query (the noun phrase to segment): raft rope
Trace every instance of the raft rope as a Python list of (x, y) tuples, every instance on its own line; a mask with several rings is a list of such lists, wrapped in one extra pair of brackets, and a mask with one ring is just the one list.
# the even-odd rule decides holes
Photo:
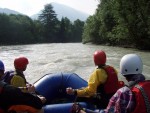
[(62, 93), (64, 88), (64, 83), (63, 80), (64, 82), (64, 77), (62, 71), (61, 73), (61, 82), (59, 92)]
[(75, 96), (75, 99), (73, 103), (75, 103), (73, 104), (77, 103), (77, 100), (78, 96)]
[(18, 87), (19, 89), (24, 90), (28, 90), (28, 87)]
[(150, 102), (148, 97), (144, 90), (141, 86), (137, 84), (137, 85), (134, 86), (139, 89), (141, 91), (143, 98), (144, 96), (144, 101), (146, 105), (146, 107), (147, 113), (150, 113)]
[(34, 84), (40, 80), (41, 79), (50, 74), (51, 74), (53, 73), (48, 73), (44, 75), (37, 80), (32, 84)]
[(76, 96), (72, 106), (70, 110), (71, 113), (79, 113), (82, 108), (78, 102), (77, 103), (77, 98), (79, 97)]

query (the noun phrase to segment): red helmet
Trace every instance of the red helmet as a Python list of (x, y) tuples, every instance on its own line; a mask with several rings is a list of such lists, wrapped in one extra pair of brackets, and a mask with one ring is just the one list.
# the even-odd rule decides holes
[(14, 61), (14, 65), (16, 69), (24, 71), (22, 70), (26, 69), (26, 67), (29, 62), (27, 58), (25, 57), (18, 57), (20, 58), (16, 58)]
[(104, 65), (106, 62), (106, 55), (104, 51), (98, 50), (100, 51), (95, 51), (94, 54), (94, 61), (95, 65)]

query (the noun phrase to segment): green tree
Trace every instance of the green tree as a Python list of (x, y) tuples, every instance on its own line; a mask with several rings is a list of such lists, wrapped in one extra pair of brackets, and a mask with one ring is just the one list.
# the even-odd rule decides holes
[(97, 33), (95, 30), (96, 27), (94, 26), (96, 25), (95, 22), (97, 22), (93, 20), (95, 19), (94, 16), (90, 16), (90, 18), (89, 16), (85, 23), (83, 29), (82, 39), (82, 43), (94, 42), (94, 40), (95, 36), (92, 35), (94, 35), (98, 34)]
[(34, 21), (35, 34), (35, 42), (41, 43), (46, 41), (45, 40), (43, 36), (43, 24), (38, 20), (34, 20), (33, 23)]
[(29, 43), (33, 43), (34, 41), (34, 33), (35, 35), (34, 28), (34, 24), (32, 20), (32, 19), (27, 16), (21, 15), (16, 15), (12, 14), (9, 16), (10, 20), (10, 30), (11, 28), (10, 35), (11, 33), (10, 41), (12, 41), (14, 43), (25, 44)]
[(84, 24), (84, 22), (78, 19), (74, 21), (72, 31), (73, 37), (72, 41), (75, 42), (81, 42), (82, 40), (82, 36)]
[(131, 46), (140, 49), (150, 49), (150, 1), (148, 0), (100, 0), (100, 4), (99, 4), (95, 14), (87, 20), (85, 25), (84, 28), (83, 36), (82, 40), (84, 42), (82, 43), (90, 41), (94, 43), (102, 44), (106, 44), (107, 43), (113, 45), (121, 45), (131, 47)]
[(0, 14), (0, 27), (1, 25), (0, 30), (1, 28), (0, 33), (0, 37), (2, 37), (1, 40), (1, 44), (22, 44), (33, 43), (34, 41), (34, 37), (35, 37), (34, 35), (36, 34), (34, 30), (34, 24), (32, 20), (32, 18), (31, 20), (28, 16), (20, 15), (16, 15), (12, 14), (10, 15)]
[(10, 29), (9, 28), (10, 23), (9, 22), (9, 16), (5, 14), (0, 14), (0, 41), (1, 39), (0, 44), (6, 44), (10, 35), (8, 34), (10, 33), (8, 33)]
[(39, 21), (43, 24), (44, 28), (44, 34), (43, 32), (45, 39), (46, 37), (46, 41), (49, 42), (56, 42), (57, 38), (56, 33), (57, 35), (58, 27), (58, 20), (51, 4), (46, 4), (48, 5), (45, 5), (44, 9), (41, 14), (40, 13), (38, 20), (39, 18)]
[(65, 18), (62, 18), (60, 24), (59, 33), (58, 31), (59, 42), (65, 42), (66, 40), (66, 33), (67, 31), (65, 22)]

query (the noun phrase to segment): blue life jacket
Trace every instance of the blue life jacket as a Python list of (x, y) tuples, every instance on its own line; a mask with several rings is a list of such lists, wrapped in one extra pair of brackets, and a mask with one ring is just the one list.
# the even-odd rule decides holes
[(4, 74), (4, 75), (1, 80), (2, 81), (7, 83), (10, 84), (11, 80), (14, 75), (14, 71), (6, 71)]

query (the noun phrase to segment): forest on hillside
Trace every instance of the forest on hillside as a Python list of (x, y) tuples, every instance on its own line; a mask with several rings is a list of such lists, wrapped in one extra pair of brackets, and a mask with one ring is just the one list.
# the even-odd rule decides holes
[(1, 42), (0, 40), (0, 45), (23, 44), (45, 43), (57, 43), (76, 42), (81, 42), (82, 40), (82, 34), (83, 30), (84, 22), (78, 19), (73, 22), (70, 21), (67, 17), (63, 17), (60, 21), (58, 20), (51, 4), (46, 4), (42, 12), (39, 16), (38, 20), (33, 20), (29, 17), (25, 15), (23, 15), (17, 14), (19, 15), (11, 14), (10, 15), (4, 14), (0, 14), (0, 36)]
[(82, 39), (83, 44), (84, 43), (91, 42), (95, 44), (105, 44), (114, 46), (133, 47), (139, 49), (141, 49), (150, 50), (150, 0), (100, 0), (100, 4), (99, 4), (95, 14), (94, 15), (89, 17), (86, 22), (84, 28)]
[(78, 19), (72, 23), (67, 17), (64, 17), (59, 21), (56, 16), (57, 15), (53, 9), (52, 4), (46, 4), (42, 12), (39, 16), (38, 20), (33, 20), (27, 16), (23, 15), (13, 15), (15, 14), (8, 15), (4, 14), (0, 14), (0, 45), (21, 44), (47, 43), (57, 43), (78, 42), (82, 42), (83, 44), (88, 43), (98, 44), (102, 44), (114, 46), (133, 47), (134, 48), (146, 50), (150, 50), (150, 0), (100, 0), (94, 15), (88, 17), (85, 22)]

